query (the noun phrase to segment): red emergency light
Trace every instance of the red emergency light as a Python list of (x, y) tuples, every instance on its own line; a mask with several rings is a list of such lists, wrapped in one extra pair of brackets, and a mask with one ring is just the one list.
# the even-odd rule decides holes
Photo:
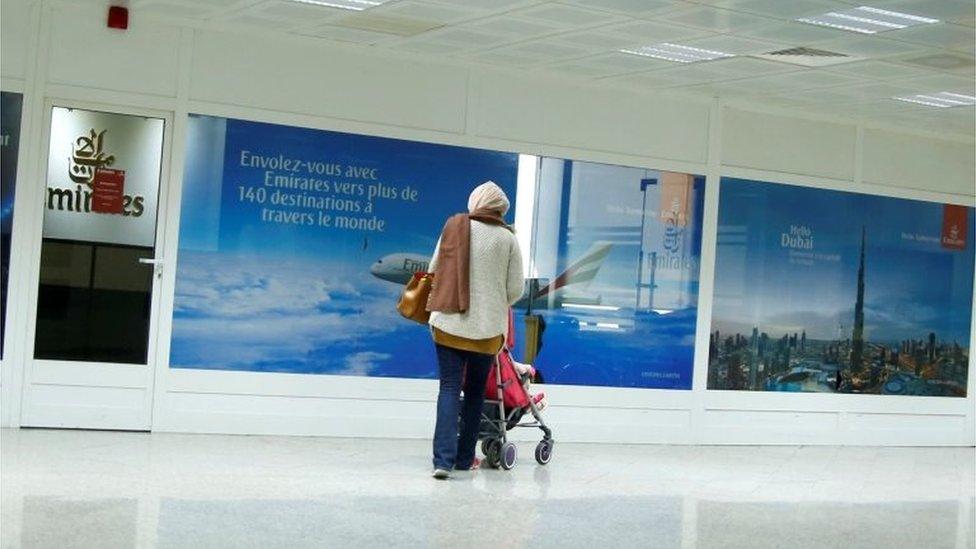
[(128, 26), (128, 10), (126, 7), (118, 6), (109, 6), (107, 25), (110, 28), (126, 30)]

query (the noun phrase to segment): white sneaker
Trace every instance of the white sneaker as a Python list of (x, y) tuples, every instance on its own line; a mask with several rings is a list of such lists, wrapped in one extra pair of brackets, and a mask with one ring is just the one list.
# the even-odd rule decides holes
[(444, 469), (435, 468), (433, 472), (433, 478), (440, 480), (446, 480), (450, 478), (450, 472)]

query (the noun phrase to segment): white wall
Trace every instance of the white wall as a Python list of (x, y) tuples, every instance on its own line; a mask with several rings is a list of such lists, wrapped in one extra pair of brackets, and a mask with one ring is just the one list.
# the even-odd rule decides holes
[[(178, 220), (187, 112), (210, 114), (294, 125), (687, 172), (707, 174), (704, 248), (694, 392), (549, 386), (551, 420), (559, 440), (696, 443), (974, 444), (974, 381), (972, 361), (968, 399), (908, 398), (848, 395), (705, 392), (704, 387), (712, 288), (719, 174), (973, 205), (974, 144), (757, 108), (727, 107), (719, 100), (668, 97), (587, 86), (579, 83), (434, 62), (308, 39), (190, 28), (144, 18), (134, 8), (129, 32), (104, 29), (102, 9), (50, 1), (4, 0), (2, 18), (2, 88), (26, 93), (14, 249), (33, 250), (40, 233), (40, 219), (31, 213), (29, 181), (37, 181), (42, 157), (42, 114), (45, 98), (167, 111), (174, 114), (171, 175), (163, 187), (170, 197), (169, 220)], [(176, 370), (166, 368), (175, 271), (170, 264), (163, 278), (162, 316), (152, 424), (154, 430), (202, 432), (428, 437), (431, 431), (436, 385), (434, 381)], [(23, 352), (13, 352), (3, 366), (3, 424), (19, 425)], [(9, 321), (24, 315), (32, 255), (14, 256)], [(165, 257), (176, 258), (177, 222), (166, 225)], [(11, 322), (7, 341), (23, 349), (26, 329)]]

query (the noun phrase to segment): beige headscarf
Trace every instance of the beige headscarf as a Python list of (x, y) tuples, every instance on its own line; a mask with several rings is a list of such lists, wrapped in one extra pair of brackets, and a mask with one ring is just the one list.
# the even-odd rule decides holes
[(496, 184), (492, 181), (487, 181), (474, 189), (470, 195), (468, 201), (468, 211), (471, 213), (481, 210), (485, 210), (498, 212), (503, 217), (508, 211), (510, 207), (510, 202), (504, 191)]
[(447, 313), (467, 313), (470, 301), (470, 225), (472, 220), (510, 228), (504, 221), (503, 217), (510, 207), (510, 203), (504, 191), (494, 182), (488, 181), (478, 186), (469, 196), (468, 205), (469, 213), (452, 216), (445, 225), (441, 235), (433, 285), (426, 310)]

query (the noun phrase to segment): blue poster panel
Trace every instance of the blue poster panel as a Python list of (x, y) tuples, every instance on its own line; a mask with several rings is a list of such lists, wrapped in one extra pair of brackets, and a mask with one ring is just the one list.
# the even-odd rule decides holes
[(5, 321), (13, 214), (22, 106), (22, 94), (0, 91), (0, 358), (3, 354), (5, 334), (4, 325)]
[[(578, 385), (689, 390), (692, 384), (700, 266), (704, 178), (688, 174), (543, 157), (539, 170), (539, 191), (536, 202), (530, 290), (516, 308), (521, 315), (538, 318), (538, 347), (534, 362), (546, 383)], [(520, 341), (528, 341), (531, 330), (522, 328)]]
[(708, 373), (709, 389), (962, 397), (966, 396), (971, 330), (974, 266), (974, 208), (963, 206), (723, 178), (720, 200), (714, 299)]
[(493, 180), (507, 192), (514, 204), (519, 155), (505, 153), (194, 115), (190, 119), (183, 193), (170, 366), (180, 368), (420, 378), (436, 378), (437, 368), (429, 333), (423, 327), (400, 318), (394, 308), (398, 295), (413, 272), (425, 270), (446, 217), (466, 209), (468, 193), (481, 182)]

